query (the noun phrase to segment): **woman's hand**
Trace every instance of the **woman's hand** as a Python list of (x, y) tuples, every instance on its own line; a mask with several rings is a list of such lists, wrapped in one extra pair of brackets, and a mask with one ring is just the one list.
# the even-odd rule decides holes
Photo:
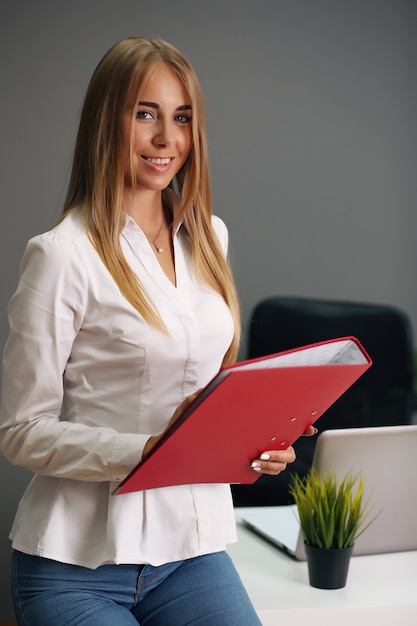
[[(186, 397), (183, 401), (177, 408), (169, 422), (165, 430), (169, 428), (178, 418), (191, 403), (196, 397), (200, 393), (200, 389), (196, 392)], [(146, 443), (143, 451), (142, 458), (143, 459), (147, 456), (152, 449), (158, 442), (163, 435), (165, 431), (164, 431), (159, 435), (155, 436), (151, 436)]]
[[(271, 475), (277, 475), (286, 469), (288, 463), (294, 462), (296, 455), (293, 447), (291, 446), (284, 450), (269, 450), (262, 453), (259, 458), (253, 461), (251, 465), (252, 469), (260, 473)], [(304, 436), (313, 436), (319, 431), (313, 426), (309, 426), (303, 435)]]

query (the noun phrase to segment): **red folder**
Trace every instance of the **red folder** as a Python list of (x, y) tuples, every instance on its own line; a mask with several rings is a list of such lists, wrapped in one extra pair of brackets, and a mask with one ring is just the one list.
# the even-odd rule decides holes
[(251, 462), (266, 450), (287, 448), (339, 398), (371, 365), (372, 361), (358, 340), (353, 337), (343, 337), (235, 364), (222, 369), (162, 437), (146, 458), (137, 465), (115, 490), (116, 494), (182, 484), (209, 483), (254, 483), (260, 475), (251, 468)]

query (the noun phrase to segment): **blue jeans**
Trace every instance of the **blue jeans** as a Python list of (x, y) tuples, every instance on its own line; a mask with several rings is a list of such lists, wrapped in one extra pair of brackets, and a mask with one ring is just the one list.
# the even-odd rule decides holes
[(94, 570), (78, 566), (70, 565), (15, 551), (13, 555), (11, 580), (13, 601), (19, 626), (154, 626), (182, 626), (194, 624), (200, 626), (260, 626), (260, 622), (230, 557), (224, 551), (163, 565), (159, 567), (132, 565), (104, 565)]

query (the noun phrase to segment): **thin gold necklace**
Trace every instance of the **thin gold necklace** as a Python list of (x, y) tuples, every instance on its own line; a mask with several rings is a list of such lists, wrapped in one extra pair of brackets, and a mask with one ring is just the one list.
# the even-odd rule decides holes
[(163, 253), (163, 249), (157, 242), (157, 240), (162, 230), (162, 228), (164, 224), (165, 217), (163, 216), (161, 224), (159, 229), (155, 237), (152, 241), (152, 245), (154, 246), (158, 253)]

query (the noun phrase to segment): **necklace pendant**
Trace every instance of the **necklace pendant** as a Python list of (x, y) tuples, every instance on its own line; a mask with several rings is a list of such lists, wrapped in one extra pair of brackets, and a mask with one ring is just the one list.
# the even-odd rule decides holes
[(156, 241), (154, 241), (152, 242), (158, 253), (162, 253), (163, 252), (163, 248), (161, 246), (160, 247)]

